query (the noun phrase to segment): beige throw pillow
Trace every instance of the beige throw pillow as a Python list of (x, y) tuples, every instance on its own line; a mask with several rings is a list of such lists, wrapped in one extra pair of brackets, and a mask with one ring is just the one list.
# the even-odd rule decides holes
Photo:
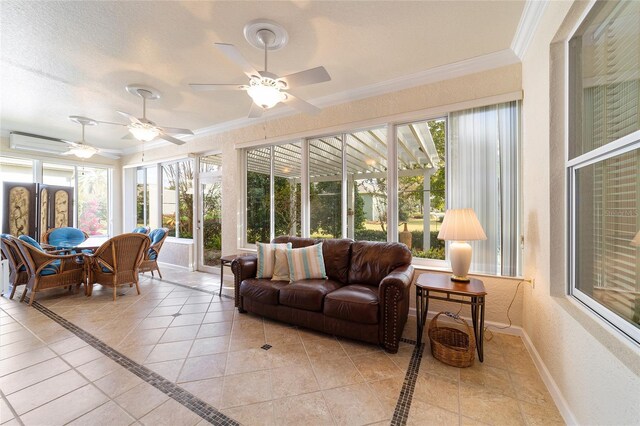
[(273, 272), (272, 281), (290, 281), (289, 272), (289, 266), (287, 256), (286, 248), (275, 247), (275, 260)]

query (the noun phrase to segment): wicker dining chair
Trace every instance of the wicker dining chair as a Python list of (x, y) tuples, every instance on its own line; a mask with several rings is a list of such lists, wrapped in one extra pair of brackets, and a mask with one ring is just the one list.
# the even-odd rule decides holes
[(144, 259), (140, 267), (140, 272), (146, 272), (150, 271), (152, 276), (154, 276), (153, 272), (154, 270), (158, 272), (160, 279), (162, 275), (159, 269), (157, 261), (161, 248), (168, 234), (168, 228), (158, 228), (150, 232), (148, 236), (151, 244), (149, 248), (145, 253)]
[(12, 286), (12, 288), (9, 299), (13, 299), (18, 286), (22, 285), (26, 285), (29, 279), (29, 275), (23, 258), (17, 247), (13, 236), (6, 234), (0, 234), (0, 250), (2, 254), (2, 259), (7, 260), (9, 267), (9, 281)]
[(21, 239), (13, 239), (25, 263), (29, 278), (21, 297), (20, 302), (24, 301), (28, 291), (30, 291), (29, 306), (33, 303), (36, 293), (53, 288), (68, 287), (72, 289), (74, 285), (77, 288), (85, 282), (85, 273), (83, 261), (79, 260), (82, 256), (77, 254), (59, 255), (51, 254), (46, 252), (41, 248)]
[(128, 233), (111, 238), (104, 243), (92, 254), (85, 254), (88, 268), (87, 296), (91, 296), (93, 285), (98, 284), (113, 288), (113, 300), (116, 301), (117, 287), (119, 286), (135, 284), (138, 296), (140, 292), (138, 277), (139, 268), (144, 256), (150, 245), (150, 239), (146, 235), (138, 233)]

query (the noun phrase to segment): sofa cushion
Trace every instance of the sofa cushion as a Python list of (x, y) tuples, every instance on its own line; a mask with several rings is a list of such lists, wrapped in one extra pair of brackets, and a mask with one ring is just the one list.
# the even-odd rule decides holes
[(358, 283), (367, 285), (378, 286), (381, 280), (397, 267), (411, 263), (412, 257), (411, 251), (403, 243), (388, 243), (378, 242), (356, 241), (351, 246), (351, 259), (348, 279), (350, 283)]
[(323, 300), (327, 294), (341, 287), (341, 283), (331, 280), (314, 279), (295, 282), (281, 288), (279, 294), (279, 303), (286, 306), (305, 310), (321, 312), (323, 305)]
[(351, 245), (353, 241), (349, 239), (327, 239), (323, 241), (323, 256), (325, 264), (326, 273), (329, 279), (338, 281), (344, 284), (348, 284), (348, 276), (350, 256)]
[(289, 268), (290, 282), (305, 280), (316, 279), (326, 279), (327, 277), (325, 269), (325, 265), (322, 252), (322, 242), (316, 245), (295, 249), (287, 248), (287, 259)]
[(378, 323), (379, 301), (377, 287), (357, 284), (352, 284), (343, 287), (330, 293), (325, 297), (324, 308), (324, 314), (330, 317), (336, 318), (359, 323), (374, 324)]
[(292, 247), (290, 243), (274, 244), (276, 243), (264, 243), (256, 242), (257, 250), (257, 255), (258, 265), (256, 278), (272, 278), (275, 261), (275, 252), (276, 248), (283, 249), (287, 249)]
[(272, 281), (268, 279), (260, 279), (250, 278), (242, 281), (240, 285), (240, 295), (264, 304), (277, 305), (279, 300), (279, 290), (287, 285), (288, 281)]

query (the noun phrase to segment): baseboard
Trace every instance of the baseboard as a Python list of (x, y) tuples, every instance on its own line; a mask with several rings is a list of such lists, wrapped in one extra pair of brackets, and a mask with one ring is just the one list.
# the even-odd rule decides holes
[(192, 272), (196, 270), (192, 267), (194, 266), (187, 266), (179, 265), (163, 262), (157, 261), (158, 265), (160, 266), (164, 265), (168, 267), (176, 268)]
[(567, 402), (564, 398), (560, 390), (544, 363), (538, 352), (529, 337), (526, 331), (522, 330), (522, 336), (525, 346), (532, 358), (541, 377), (553, 399), (565, 422), (569, 425), (579, 425)]

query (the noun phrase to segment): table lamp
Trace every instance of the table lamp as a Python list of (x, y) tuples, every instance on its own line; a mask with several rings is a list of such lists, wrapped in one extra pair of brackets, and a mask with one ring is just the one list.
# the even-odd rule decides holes
[(472, 257), (472, 249), (470, 245), (467, 241), (478, 240), (487, 240), (486, 235), (474, 212), (470, 207), (465, 209), (453, 209), (447, 210), (439, 233), (437, 238), (442, 240), (451, 241), (449, 248), (449, 258), (453, 274), (451, 279), (455, 281), (467, 282), (471, 280), (467, 277)]
[(638, 231), (638, 232), (632, 240), (631, 239), (630, 245), (638, 247), (640, 247), (640, 231)]

